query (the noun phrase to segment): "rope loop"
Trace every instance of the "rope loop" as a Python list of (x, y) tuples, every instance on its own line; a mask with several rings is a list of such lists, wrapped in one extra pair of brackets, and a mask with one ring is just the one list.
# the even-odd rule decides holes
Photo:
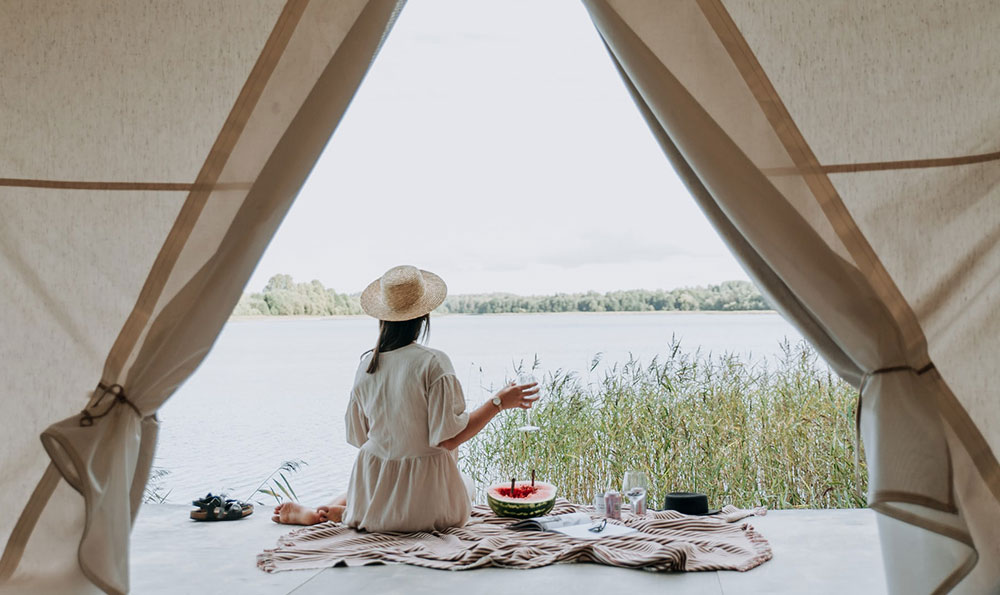
[[(98, 384), (97, 390), (103, 391), (94, 403), (83, 410), (79, 422), (80, 427), (89, 427), (94, 425), (94, 421), (109, 414), (116, 404), (127, 404), (141, 419), (142, 415), (138, 407), (127, 398), (123, 387), (119, 384), (105, 385), (103, 382)], [(107, 395), (112, 395), (113, 400), (112, 404), (102, 413), (94, 415), (89, 411), (93, 408), (97, 408), (104, 400)]]

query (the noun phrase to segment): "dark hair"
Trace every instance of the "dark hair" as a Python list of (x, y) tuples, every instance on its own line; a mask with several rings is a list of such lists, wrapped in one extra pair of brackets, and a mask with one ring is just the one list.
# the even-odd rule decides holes
[(426, 314), (420, 317), (404, 321), (379, 321), (379, 334), (377, 343), (375, 348), (364, 353), (362, 357), (368, 353), (372, 353), (372, 357), (366, 371), (371, 374), (377, 370), (380, 353), (394, 350), (410, 344), (419, 338), (426, 342), (430, 332), (430, 315)]

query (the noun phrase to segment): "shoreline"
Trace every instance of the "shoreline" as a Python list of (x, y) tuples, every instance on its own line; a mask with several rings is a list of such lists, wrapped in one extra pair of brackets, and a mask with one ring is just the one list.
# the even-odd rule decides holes
[[(749, 315), (778, 314), (775, 310), (663, 310), (659, 311), (620, 311), (588, 312), (582, 311), (560, 312), (482, 313), (432, 313), (434, 318), (449, 317), (498, 317), (536, 315), (554, 316), (567, 315), (607, 316), (624, 315), (680, 315), (695, 314), (718, 315), (722, 316), (738, 314)], [(371, 318), (364, 314), (354, 315), (250, 315), (232, 316), (227, 320), (242, 322), (268, 320), (343, 320), (365, 318)]]

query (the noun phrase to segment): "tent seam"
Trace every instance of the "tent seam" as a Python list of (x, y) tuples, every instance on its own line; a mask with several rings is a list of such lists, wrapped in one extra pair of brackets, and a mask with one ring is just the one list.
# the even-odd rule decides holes
[(208, 183), (164, 182), (84, 181), (16, 178), (0, 178), (0, 187), (42, 188), (47, 189), (82, 190), (130, 191), (197, 192), (208, 192), (228, 190), (249, 190), (253, 183), (247, 182)]
[(947, 167), (982, 163), (1000, 160), (1000, 151), (982, 154), (973, 154), (951, 157), (875, 162), (864, 162), (823, 165), (818, 165), (814, 171), (791, 167), (762, 168), (761, 171), (767, 175), (772, 176), (799, 175), (817, 172), (827, 174), (862, 173), (862, 172)]

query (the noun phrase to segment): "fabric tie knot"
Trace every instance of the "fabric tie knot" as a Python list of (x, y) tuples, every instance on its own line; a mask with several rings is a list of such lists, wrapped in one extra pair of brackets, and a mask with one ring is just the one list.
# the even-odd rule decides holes
[[(92, 405), (88, 405), (81, 413), (81, 418), (78, 424), (82, 427), (94, 426), (94, 420), (108, 415), (115, 405), (122, 403), (127, 405), (141, 418), (143, 417), (138, 407), (127, 398), (125, 394), (124, 389), (120, 384), (113, 384), (109, 386), (99, 382), (97, 390), (103, 391)], [(93, 414), (89, 411), (93, 408), (97, 408), (108, 395), (113, 395), (113, 402), (103, 413), (97, 414)]]

